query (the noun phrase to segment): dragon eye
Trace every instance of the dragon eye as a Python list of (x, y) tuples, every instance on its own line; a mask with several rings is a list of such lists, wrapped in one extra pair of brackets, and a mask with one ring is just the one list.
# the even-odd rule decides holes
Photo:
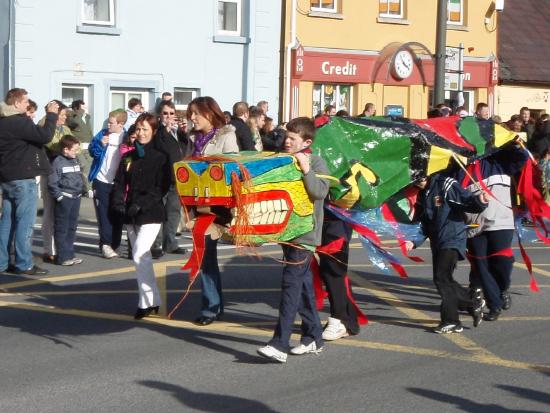
[(223, 171), (221, 167), (219, 166), (212, 166), (210, 170), (210, 175), (213, 180), (218, 181), (222, 179), (223, 177)]
[(189, 173), (186, 168), (182, 167), (178, 169), (176, 174), (178, 181), (182, 183), (186, 183), (188, 181), (189, 177)]

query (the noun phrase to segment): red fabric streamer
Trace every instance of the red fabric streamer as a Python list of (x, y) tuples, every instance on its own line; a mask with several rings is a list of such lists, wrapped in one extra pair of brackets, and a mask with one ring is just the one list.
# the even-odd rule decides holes
[[(415, 256), (410, 256), (406, 248), (406, 241), (402, 233), (396, 228), (396, 235), (402, 254), (407, 258), (414, 262), (424, 262), (423, 258)], [(398, 223), (395, 217), (390, 209), (387, 204), (383, 204), (381, 208), (382, 215), (386, 220), (391, 223)]]
[(357, 316), (357, 320), (359, 325), (364, 325), (368, 324), (368, 320), (367, 316), (363, 313), (357, 304), (355, 300), (351, 291), (349, 278), (346, 274), (344, 278), (345, 282), (346, 288), (348, 298), (352, 304), (356, 312)]
[(487, 256), (483, 256), (479, 257), (468, 253), (467, 254), (468, 259), (474, 259), (481, 260), (490, 258), (498, 256), (509, 257), (513, 257), (513, 252), (512, 248), (506, 248), (491, 254)]
[(310, 266), (313, 276), (313, 283), (315, 298), (316, 306), (317, 310), (322, 310), (324, 306), (324, 301), (327, 296), (328, 298), (328, 293), (324, 290), (323, 285), (322, 279), (321, 279), (319, 266), (316, 260), (312, 258)]
[(185, 265), (181, 269), (183, 270), (190, 269), (189, 278), (191, 282), (197, 275), (202, 263), (205, 247), (205, 233), (207, 229), (215, 220), (215, 215), (205, 214), (199, 214), (197, 218), (192, 232), (193, 240), (193, 248), (192, 253)]
[[(524, 262), (527, 268), (528, 272), (530, 276), (530, 290), (534, 292), (538, 292), (540, 291), (533, 273), (532, 268), (532, 263), (529, 256), (528, 255), (524, 248), (520, 238), (519, 234), (517, 234), (518, 242), (521, 254)], [(516, 227), (516, 231), (517, 233), (517, 229)]]

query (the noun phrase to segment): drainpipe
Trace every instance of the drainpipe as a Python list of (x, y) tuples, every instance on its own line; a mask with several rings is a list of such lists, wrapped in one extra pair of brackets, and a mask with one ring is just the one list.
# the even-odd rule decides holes
[(7, 42), (8, 48), (7, 64), (8, 68), (7, 85), (7, 91), (13, 88), (15, 83), (14, 64), (14, 46), (15, 24), (15, 0), (9, 0), (8, 5), (9, 9), (8, 38)]
[(286, 53), (286, 65), (285, 72), (286, 70), (285, 87), (285, 115), (284, 120), (289, 122), (290, 118), (291, 92), (291, 55), (292, 49), (296, 47), (297, 43), (296, 28), (296, 20), (297, 0), (292, 0), (291, 21), (291, 35), (290, 42), (287, 46)]

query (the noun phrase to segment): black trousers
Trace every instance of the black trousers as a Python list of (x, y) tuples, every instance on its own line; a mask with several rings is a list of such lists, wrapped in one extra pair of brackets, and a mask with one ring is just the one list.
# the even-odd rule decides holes
[(432, 250), (433, 274), (433, 281), (442, 299), (440, 309), (441, 323), (451, 323), (455, 324), (459, 323), (459, 307), (467, 309), (473, 307), (473, 303), (468, 290), (453, 279), (453, 275), (458, 259), (458, 252), (454, 249), (443, 249), (439, 250)]
[(350, 334), (357, 334), (360, 328), (357, 319), (357, 313), (351, 301), (348, 296), (345, 280), (348, 270), (349, 248), (349, 243), (351, 239), (352, 230), (347, 224), (340, 220), (336, 219), (326, 219), (323, 224), (322, 241), (322, 246), (326, 245), (340, 238), (344, 238), (344, 243), (341, 251), (329, 255), (323, 254), (319, 254), (320, 261), (319, 265), (321, 277), (326, 286), (329, 299), (331, 317), (338, 319), (344, 324)]
[(105, 183), (96, 179), (91, 183), (94, 190), (94, 204), (99, 230), (99, 245), (100, 249), (104, 245), (109, 245), (115, 250), (120, 246), (123, 226), (123, 217), (110, 209), (111, 205), (111, 195), (114, 185)]

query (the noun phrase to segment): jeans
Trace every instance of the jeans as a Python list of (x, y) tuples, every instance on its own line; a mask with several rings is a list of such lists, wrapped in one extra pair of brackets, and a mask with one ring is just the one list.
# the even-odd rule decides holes
[(74, 244), (76, 236), (81, 199), (80, 197), (76, 198), (71, 198), (65, 197), (60, 201), (56, 202), (54, 216), (55, 216), (54, 227), (54, 236), (57, 253), (56, 263), (60, 264), (70, 259), (74, 258)]
[(111, 201), (110, 201), (113, 184), (108, 184), (95, 179), (92, 184), (94, 192), (94, 203), (96, 215), (99, 227), (99, 245), (100, 249), (104, 245), (109, 245), (115, 250), (120, 246), (122, 234), (123, 222), (123, 217), (110, 210)]
[(0, 184), (3, 196), (2, 205), (3, 212), (0, 221), (0, 270), (6, 270), (9, 264), (9, 251), (10, 239), (13, 237), (15, 248), (15, 269), (23, 271), (33, 268), (32, 251), (32, 239), (33, 227), (36, 219), (37, 205), (37, 185), (35, 179), (25, 179), (23, 180), (16, 180)]
[(433, 274), (433, 281), (442, 299), (440, 309), (441, 323), (459, 324), (459, 308), (469, 309), (473, 307), (473, 303), (468, 290), (453, 279), (453, 275), (458, 259), (458, 252), (454, 249), (443, 249), (439, 250), (432, 250)]
[(501, 296), (502, 292), (509, 289), (511, 282), (511, 275), (514, 261), (514, 257), (498, 256), (488, 257), (493, 254), (511, 247), (514, 233), (514, 230), (498, 230), (496, 231), (486, 231), (472, 238), (468, 239), (468, 250), (473, 256), (478, 258), (471, 258), (471, 265), (470, 282), (473, 287), (482, 287), (488, 306), (490, 310), (500, 310), (503, 303)]
[(296, 314), (298, 313), (302, 319), (301, 328), (301, 344), (308, 345), (315, 341), (318, 349), (323, 346), (322, 331), (319, 317), (316, 309), (313, 288), (313, 282), (310, 264), (314, 253), (305, 249), (301, 249), (290, 246), (283, 246), (284, 259), (287, 263), (283, 269), (282, 280), (282, 287), (278, 321), (272, 338), (268, 344), (280, 351), (287, 353), (289, 349), (290, 338), (292, 331)]
[(200, 277), (202, 293), (202, 301), (201, 316), (208, 317), (214, 317), (223, 314), (223, 299), (221, 279), (218, 263), (217, 254), (217, 240), (213, 240), (210, 236), (205, 236), (205, 250), (203, 260), (201, 267), (201, 273)]
[(43, 245), (43, 254), (51, 256), (55, 256), (57, 252), (56, 251), (54, 237), (54, 213), (56, 201), (52, 196), (48, 190), (48, 176), (46, 175), (40, 177), (40, 189), (43, 205), (43, 211), (41, 228)]
[(161, 230), (155, 241), (153, 248), (156, 249), (162, 249), (168, 253), (173, 252), (179, 247), (176, 237), (176, 233), (181, 219), (182, 211), (182, 206), (175, 185), (171, 185), (163, 200), (165, 206), (166, 216), (166, 220), (163, 222)]

